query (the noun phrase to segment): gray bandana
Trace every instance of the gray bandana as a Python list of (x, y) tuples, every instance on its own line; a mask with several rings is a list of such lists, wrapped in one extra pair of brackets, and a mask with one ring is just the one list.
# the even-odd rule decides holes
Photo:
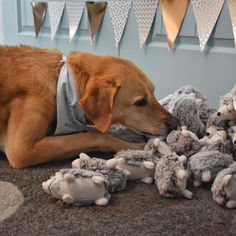
[(56, 130), (54, 134), (55, 135), (67, 134), (72, 133), (77, 133), (82, 132), (86, 130), (86, 125), (85, 116), (83, 111), (80, 107), (78, 103), (79, 97), (78, 93), (76, 89), (76, 84), (71, 70), (67, 64), (65, 63), (61, 69), (57, 86), (57, 123)]

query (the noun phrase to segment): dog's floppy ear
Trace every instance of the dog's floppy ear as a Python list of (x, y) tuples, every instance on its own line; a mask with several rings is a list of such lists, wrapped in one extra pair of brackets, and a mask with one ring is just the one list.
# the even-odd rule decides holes
[(119, 81), (116, 81), (111, 79), (107, 79), (101, 78), (103, 79), (96, 80), (94, 79), (90, 81), (89, 82), (86, 87), (84, 95), (80, 100), (80, 104), (85, 113), (85, 114), (88, 118), (95, 126), (98, 130), (104, 133), (108, 130), (111, 124), (112, 118), (112, 112), (114, 100), (118, 90), (119, 90), (120, 86), (120, 85)]

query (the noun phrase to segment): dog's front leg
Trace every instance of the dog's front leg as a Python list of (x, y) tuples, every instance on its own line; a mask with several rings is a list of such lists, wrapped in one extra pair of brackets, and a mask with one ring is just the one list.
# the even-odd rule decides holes
[(116, 152), (122, 149), (141, 149), (145, 144), (140, 144), (130, 143), (111, 136), (107, 134), (97, 133), (85, 133), (57, 136), (46, 137), (46, 134), (48, 126), (48, 120), (46, 115), (36, 110), (31, 111), (19, 112), (12, 115), (9, 120), (8, 127), (8, 132), (6, 150), (7, 157), (12, 167), (21, 168), (41, 163), (50, 162), (48, 161), (67, 159), (77, 155), (81, 152), (97, 151), (110, 152)]

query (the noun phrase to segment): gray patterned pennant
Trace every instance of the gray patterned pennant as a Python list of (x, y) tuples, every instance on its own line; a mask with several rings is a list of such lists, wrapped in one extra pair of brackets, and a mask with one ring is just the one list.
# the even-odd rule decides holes
[(69, 25), (69, 36), (71, 42), (73, 39), (79, 26), (83, 13), (85, 5), (85, 3), (83, 2), (76, 2), (68, 1), (70, 2), (66, 2), (66, 6), (68, 15)]
[(146, 1), (140, 0), (135, 0), (137, 1), (133, 1), (134, 9), (136, 17), (139, 34), (140, 43), (140, 47), (142, 47), (144, 43), (145, 43), (152, 25), (156, 12), (159, 0), (144, 0)]
[(116, 46), (118, 47), (119, 43), (124, 31), (125, 27), (129, 14), (130, 9), (132, 4), (132, 1), (122, 1), (116, 0), (114, 1), (110, 1), (108, 2), (108, 6), (111, 18), (112, 25), (113, 29)]
[(210, 36), (219, 16), (223, 6), (225, 0), (192, 0), (192, 3), (195, 17), (197, 26), (200, 44), (201, 51), (203, 51), (208, 41)]
[(48, 4), (49, 16), (50, 20), (51, 34), (51, 40), (53, 40), (54, 39), (60, 23), (63, 13), (65, 5), (65, 2), (51, 1), (49, 1)]

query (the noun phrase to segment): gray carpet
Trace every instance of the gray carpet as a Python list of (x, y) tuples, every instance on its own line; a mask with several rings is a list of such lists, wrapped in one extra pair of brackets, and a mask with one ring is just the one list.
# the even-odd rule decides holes
[[(41, 235), (104, 235), (176, 235), (236, 235), (236, 210), (228, 210), (217, 205), (212, 200), (210, 189), (210, 185), (202, 187), (198, 189), (192, 188), (194, 195), (192, 200), (177, 199), (177, 200), (167, 199), (160, 197), (155, 186), (138, 183), (129, 183), (125, 191), (113, 194), (110, 205), (106, 207), (89, 206), (85, 207), (71, 206), (69, 207), (53, 199), (48, 195), (44, 193), (41, 187), (41, 183), (46, 180), (58, 170), (70, 166), (71, 161), (56, 162), (22, 170), (15, 170), (10, 167), (5, 157), (0, 156), (0, 181), (4, 181), (12, 183), (17, 186), (19, 190), (24, 196), (24, 201), (17, 211), (0, 223), (0, 235), (5, 236), (12, 235), (16, 236)], [(4, 194), (0, 194), (0, 201), (0, 205), (4, 204), (5, 199), (1, 199)]]

